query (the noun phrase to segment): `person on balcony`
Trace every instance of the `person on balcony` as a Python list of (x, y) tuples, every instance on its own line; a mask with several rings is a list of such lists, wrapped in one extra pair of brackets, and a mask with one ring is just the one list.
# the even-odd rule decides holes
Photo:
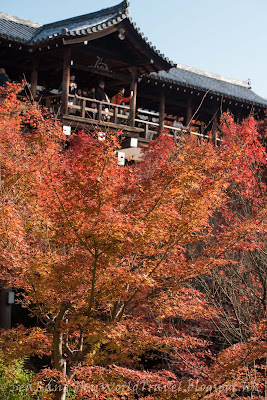
[(183, 129), (185, 129), (185, 126), (183, 125), (184, 117), (179, 117), (177, 115), (173, 123), (173, 127)]
[[(74, 95), (76, 97), (77, 95), (77, 89), (78, 91), (77, 83), (75, 81), (75, 76), (73, 73), (70, 77), (69, 88), (69, 95)], [(76, 104), (75, 103), (76, 98), (75, 98), (70, 97), (68, 101), (70, 105)], [(76, 110), (74, 108), (70, 108), (69, 111), (70, 114), (76, 114)]]
[[(73, 96), (77, 95), (78, 87), (76, 82), (75, 81), (75, 75), (73, 74), (72, 73), (70, 77), (69, 88), (69, 95), (75, 95)], [(61, 92), (62, 92), (62, 83), (61, 83), (59, 88), (58, 91)], [(69, 102), (71, 100), (73, 100), (73, 98), (69, 98)]]
[[(67, 94), (77, 97), (77, 93), (78, 89), (77, 83), (75, 81), (75, 76), (73, 73), (70, 75), (69, 88), (69, 93)], [(72, 105), (75, 103), (73, 97), (69, 97), (68, 100), (68, 105)], [(69, 114), (76, 114), (76, 110), (74, 108), (70, 108), (69, 110)], [(62, 90), (62, 83), (61, 83), (58, 90), (61, 94)]]
[[(96, 111), (89, 112), (89, 115), (90, 117), (95, 119), (97, 112), (97, 103), (92, 101), (89, 103), (89, 107), (95, 110)], [(91, 99), (96, 99), (96, 89), (93, 87), (89, 90), (88, 94), (88, 98)]]
[(105, 83), (102, 81), (100, 81), (95, 93), (95, 99), (100, 101), (109, 102), (111, 102), (110, 101), (107, 95), (104, 90), (105, 86)]
[(76, 95), (77, 93), (77, 88), (78, 90), (77, 83), (75, 81), (75, 76), (73, 73), (70, 77), (69, 90), (69, 94), (72, 95)]
[[(105, 83), (102, 81), (100, 81), (95, 93), (95, 99), (100, 101), (107, 102), (109, 103), (110, 101), (109, 97), (107, 95), (104, 90), (105, 86)], [(107, 120), (109, 120), (109, 111), (108, 107), (105, 107), (104, 112), (105, 116), (102, 115), (102, 119), (99, 115), (99, 121), (100, 119)]]
[[(112, 97), (111, 102), (112, 103), (121, 106), (125, 106), (126, 103), (129, 103), (133, 96), (133, 91), (131, 91), (130, 97), (126, 97), (124, 96), (125, 92), (125, 88), (123, 86), (116, 95)], [(124, 115), (126, 114), (125, 109), (122, 108), (118, 108), (118, 114)], [(118, 122), (120, 123), (122, 119), (121, 117)]]
[(89, 91), (88, 94), (88, 98), (93, 99), (97, 98), (95, 97), (96, 95), (96, 90), (93, 86)]
[(121, 88), (117, 94), (116, 95), (112, 97), (111, 102), (114, 104), (121, 105), (123, 106), (131, 100), (133, 96), (133, 91), (131, 91), (130, 97), (126, 97), (124, 96), (125, 92), (125, 88)]

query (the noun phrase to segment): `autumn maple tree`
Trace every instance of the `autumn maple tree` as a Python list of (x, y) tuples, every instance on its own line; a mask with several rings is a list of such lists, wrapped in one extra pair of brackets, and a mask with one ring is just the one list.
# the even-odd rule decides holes
[[(263, 200), (260, 204), (254, 191), (255, 183), (251, 179), (252, 169), (266, 162), (264, 151), (256, 140), (257, 131), (251, 120), (238, 131), (230, 117), (226, 115), (222, 127), (225, 139), (218, 150), (208, 143), (200, 144), (187, 137), (176, 146), (172, 139), (163, 133), (144, 150), (142, 159), (134, 165), (119, 166), (116, 151), (119, 147), (119, 134), (106, 132), (104, 140), (98, 141), (98, 133), (80, 132), (72, 136), (66, 148), (61, 126), (35, 104), (19, 101), (16, 96), (19, 89), (13, 84), (2, 90), (0, 107), (1, 199), (0, 221), (1, 271), (0, 277), (4, 285), (18, 290), (17, 301), (39, 320), (39, 326), (30, 328), (19, 326), (1, 333), (0, 339), (4, 357), (7, 361), (21, 356), (48, 355), (51, 359), (51, 366), (45, 367), (36, 375), (36, 380), (45, 388), (48, 382), (55, 392), (43, 391), (40, 397), (64, 400), (71, 393), (78, 399), (193, 398), (200, 398), (193, 384), (188, 389), (187, 379), (201, 379), (206, 386), (216, 377), (219, 387), (232, 376), (235, 370), (260, 357), (264, 351), (264, 321), (263, 316), (247, 341), (236, 352), (235, 362), (226, 362), (228, 354), (221, 353), (216, 361), (207, 363), (212, 357), (208, 348), (210, 340), (200, 335), (196, 325), (210, 324), (218, 312), (201, 291), (191, 285), (193, 279), (229, 264), (229, 253), (254, 241), (256, 225), (264, 236)], [(232, 204), (235, 193), (234, 182), (244, 197), (253, 194), (255, 201), (253, 214), (240, 219)], [(214, 224), (215, 215), (223, 219), (224, 225)], [(250, 157), (247, 169), (241, 164)], [(187, 321), (189, 327), (195, 325), (194, 330), (186, 329)], [(246, 348), (249, 355), (242, 361)], [(217, 387), (209, 395), (215, 395)]]
[(193, 282), (206, 296), (209, 302), (217, 312), (211, 319), (212, 323), (208, 327), (212, 332), (214, 347), (222, 351), (213, 367), (216, 371), (215, 376), (210, 369), (213, 383), (217, 382), (217, 388), (213, 390), (214, 399), (222, 395), (220, 388), (223, 388), (225, 398), (248, 398), (258, 399), (265, 398), (267, 393), (266, 378), (266, 303), (267, 284), (266, 253), (266, 202), (267, 198), (266, 175), (266, 151), (264, 144), (266, 137), (266, 127), (264, 135), (264, 123), (260, 122), (260, 130), (254, 118), (246, 119), (241, 126), (236, 124), (231, 116), (225, 115), (222, 119), (221, 129), (224, 134), (226, 151), (230, 154), (235, 154), (229, 173), (231, 178), (230, 184), (227, 190), (228, 199), (220, 213), (216, 218), (215, 228), (219, 247), (220, 243), (231, 237), (234, 241), (229, 249), (225, 253), (225, 264), (215, 269), (208, 275), (201, 275)]

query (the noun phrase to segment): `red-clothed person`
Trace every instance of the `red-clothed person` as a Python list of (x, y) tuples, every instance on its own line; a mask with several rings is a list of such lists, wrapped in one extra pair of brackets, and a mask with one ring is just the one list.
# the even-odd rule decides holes
[(129, 102), (132, 98), (133, 97), (133, 93), (131, 90), (131, 96), (129, 97), (124, 97), (125, 89), (123, 88), (121, 89), (120, 89), (118, 93), (113, 97), (111, 101), (112, 101), (113, 104), (122, 105), (122, 106)]

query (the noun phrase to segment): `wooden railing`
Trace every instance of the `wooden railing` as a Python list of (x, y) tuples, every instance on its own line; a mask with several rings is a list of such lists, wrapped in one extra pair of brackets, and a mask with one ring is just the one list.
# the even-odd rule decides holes
[(44, 106), (48, 108), (50, 113), (56, 115), (60, 114), (61, 104), (61, 94), (54, 94), (56, 95), (40, 96), (39, 100)]
[[(102, 119), (111, 120), (116, 124), (120, 124), (120, 120), (128, 120), (129, 116), (130, 106), (125, 106), (119, 105), (112, 103), (98, 100), (90, 98), (87, 98), (80, 96), (69, 95), (69, 99), (73, 99), (73, 104), (70, 103), (68, 104), (69, 114), (71, 114), (73, 110), (77, 110), (82, 118), (88, 117), (95, 119), (97, 118), (100, 122)], [(95, 103), (96, 107), (88, 107), (87, 104), (91, 104)]]
[[(158, 133), (159, 123), (158, 124), (159, 118), (159, 113), (141, 109), (139, 107), (137, 114), (137, 118), (135, 118), (135, 123), (137, 123), (139, 127), (143, 127), (145, 134), (145, 138), (150, 140), (153, 139), (154, 135)], [(176, 139), (179, 135), (186, 134), (190, 134), (198, 137), (203, 140), (208, 140), (209, 136), (202, 134), (191, 129), (186, 127), (183, 128), (179, 127), (175, 127), (171, 125), (164, 124), (163, 129), (169, 132), (169, 135), (173, 137), (176, 136)], [(153, 122), (151, 118), (157, 119), (157, 122)], [(218, 143), (222, 139), (217, 138)]]
[[(87, 117), (95, 119), (99, 121), (103, 120), (113, 122), (116, 124), (121, 124), (124, 122), (129, 121), (130, 107), (115, 104), (90, 98), (86, 98), (81, 96), (69, 95), (69, 99), (74, 99), (68, 104), (69, 114), (77, 111), (83, 119)], [(151, 141), (158, 132), (159, 127), (159, 123), (152, 121), (152, 118), (159, 120), (159, 112), (153, 112), (139, 108), (137, 111), (134, 123), (134, 127), (143, 128), (144, 138)], [(185, 128), (174, 127), (169, 125), (163, 125), (164, 129), (169, 132), (169, 136), (178, 136), (186, 133), (191, 134), (206, 140), (207, 136), (189, 129)], [(95, 107), (90, 107), (86, 105), (89, 104), (95, 103)]]
[(159, 125), (157, 122), (153, 122), (152, 119), (153, 117), (158, 119), (159, 117), (159, 113), (153, 112), (146, 110), (140, 109), (140, 107), (137, 111), (137, 114), (135, 120), (135, 125), (144, 129), (145, 140), (146, 139), (151, 140), (158, 132)]
[[(78, 113), (81, 118), (88, 118), (100, 121), (112, 122), (118, 125), (125, 124), (129, 121), (130, 107), (116, 104), (76, 95), (68, 95), (69, 100), (68, 107), (69, 115)], [(138, 108), (133, 126), (143, 130), (143, 137), (147, 140), (151, 140), (158, 134), (159, 128), (159, 113)], [(57, 113), (60, 111), (61, 99), (61, 94), (55, 94), (57, 95), (42, 96), (37, 100), (46, 106), (51, 113)], [(194, 131), (187, 128), (179, 128), (164, 124), (163, 128), (170, 133), (169, 135), (176, 138), (185, 133), (191, 134), (203, 139), (207, 140), (208, 136)], [(151, 119), (156, 119), (157, 123)], [(217, 141), (222, 141), (218, 137)], [(93, 103), (96, 106), (92, 106)]]
[[(159, 119), (159, 113), (141, 109), (138, 109), (137, 117), (135, 120), (139, 127), (144, 127), (145, 137), (146, 139), (150, 140), (158, 133), (159, 123), (158, 123)], [(188, 129), (175, 127), (168, 125), (164, 125), (163, 128), (168, 131), (170, 136), (180, 135), (184, 133), (188, 133), (197, 134), (194, 132), (190, 132)], [(154, 123), (151, 119), (153, 118), (158, 120), (158, 121)], [(149, 119), (143, 119), (144, 117)], [(204, 135), (196, 134), (202, 136)], [(142, 119), (140, 118), (143, 117)]]

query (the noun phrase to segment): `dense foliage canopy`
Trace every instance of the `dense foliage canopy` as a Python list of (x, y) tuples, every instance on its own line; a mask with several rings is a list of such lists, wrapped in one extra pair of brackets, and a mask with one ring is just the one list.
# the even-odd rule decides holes
[[(4, 285), (17, 291), (17, 302), (39, 321), (37, 326), (27, 327), (20, 325), (0, 334), (3, 357), (6, 362), (25, 356), (49, 359), (35, 375), (42, 399), (65, 399), (67, 395), (77, 399), (198, 399), (263, 398), (265, 377), (267, 280), (266, 269), (266, 185), (263, 178), (266, 165), (266, 152), (260, 141), (255, 120), (251, 117), (238, 126), (228, 114), (223, 115), (221, 125), (223, 140), (218, 148), (185, 137), (177, 147), (171, 138), (163, 133), (144, 150), (142, 161), (133, 165), (119, 166), (115, 149), (119, 148), (120, 133), (105, 132), (105, 140), (98, 141), (98, 133), (80, 132), (72, 136), (66, 148), (61, 125), (34, 104), (17, 100), (16, 94), (19, 89), (15, 84), (2, 89), (0, 111), (0, 198), (0, 277)], [(54, 391), (45, 390), (48, 384)]]

